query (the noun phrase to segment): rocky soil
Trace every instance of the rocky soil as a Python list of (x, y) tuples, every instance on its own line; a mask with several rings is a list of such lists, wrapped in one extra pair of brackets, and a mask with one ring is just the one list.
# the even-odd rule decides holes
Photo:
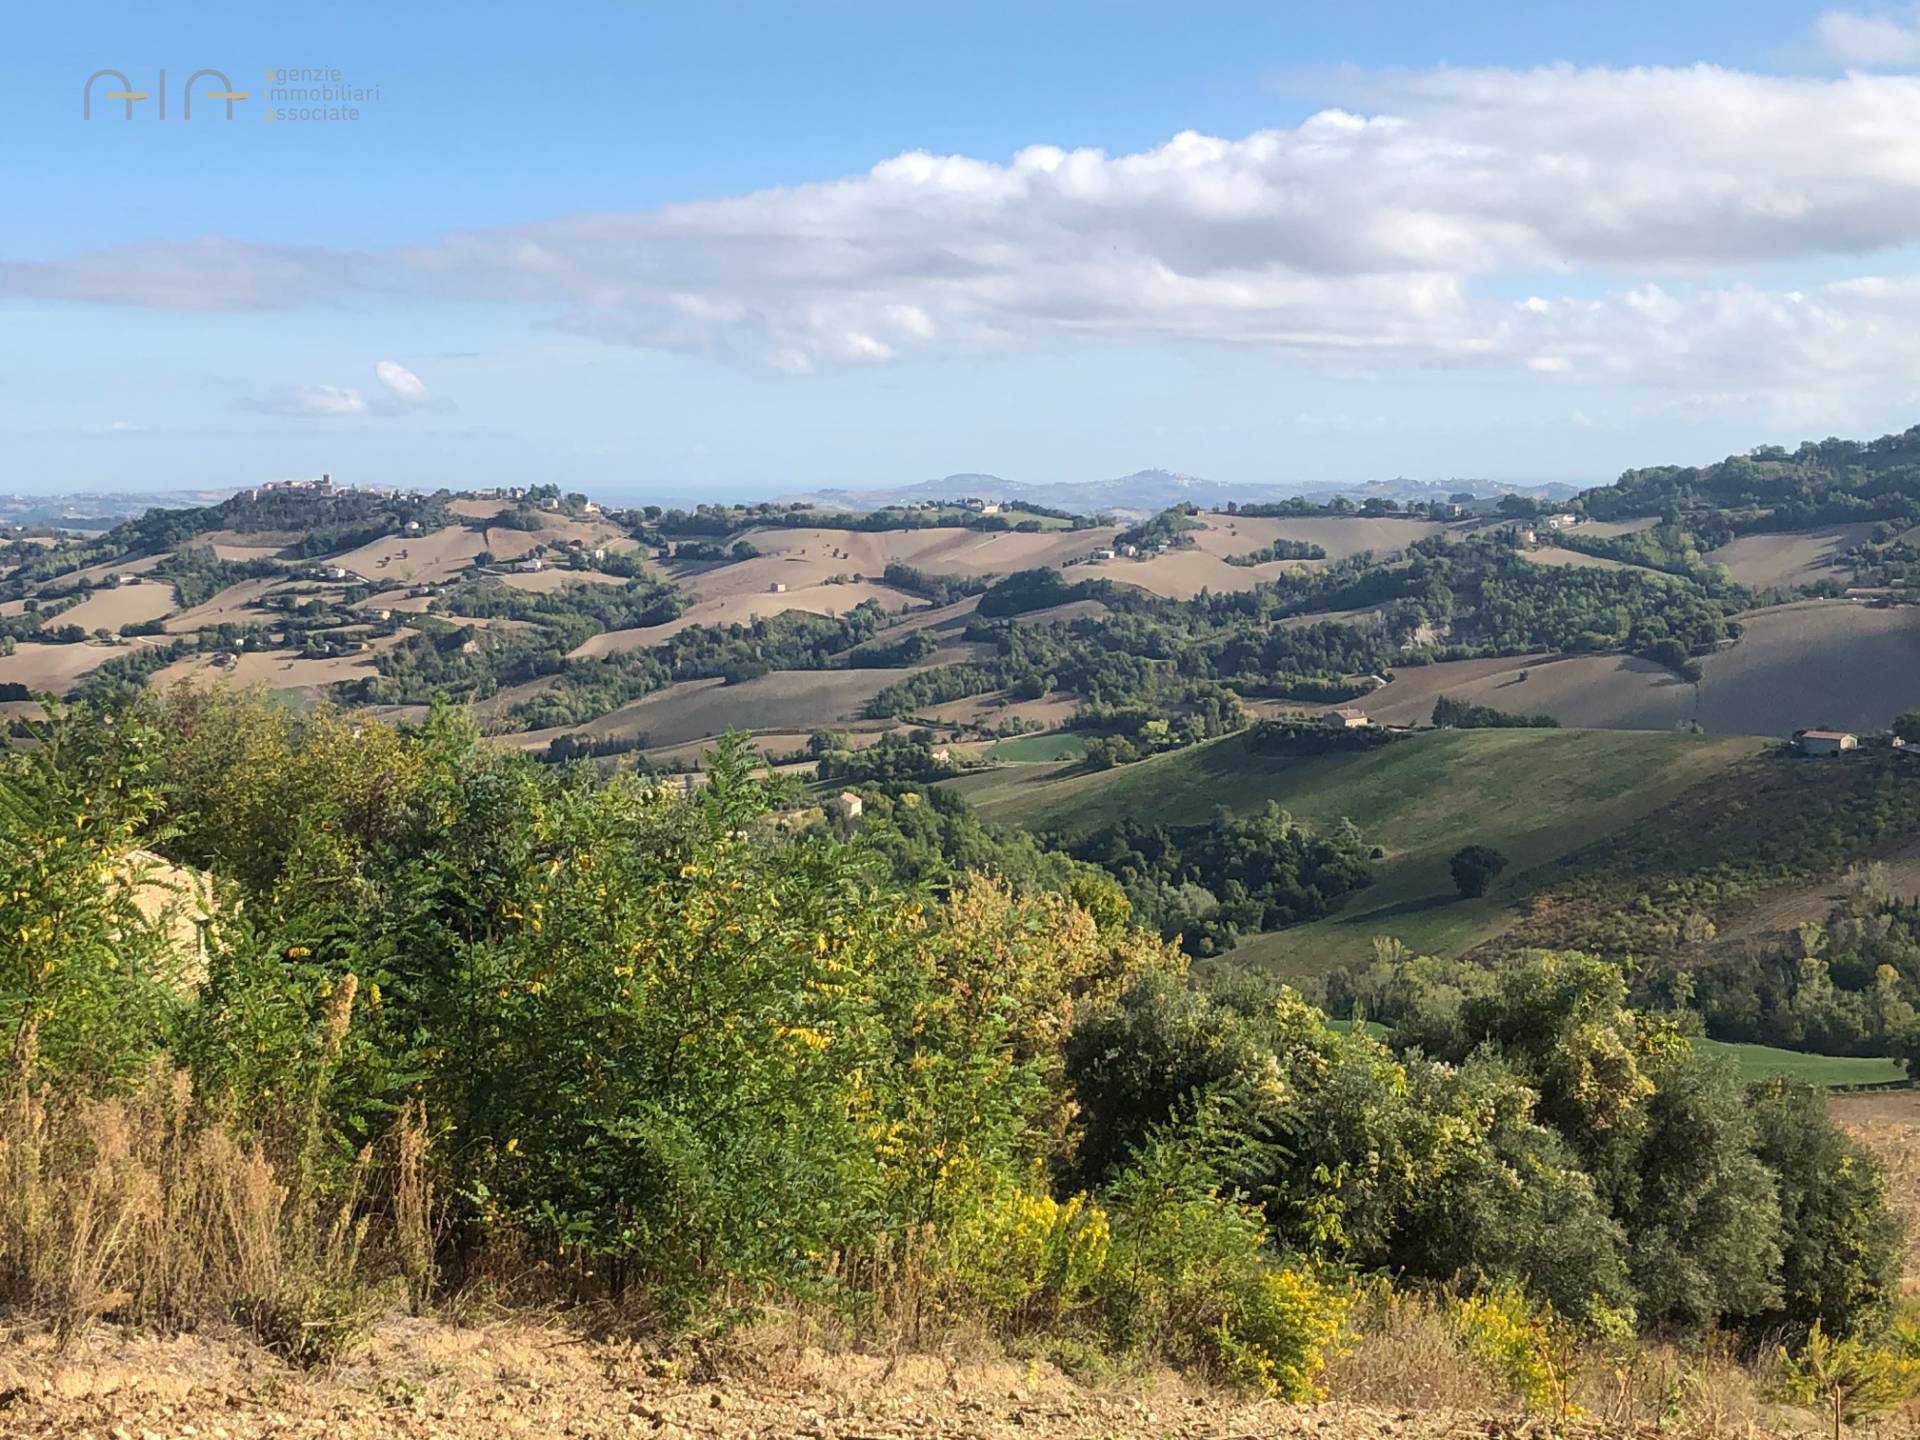
[[(103, 1330), (60, 1354), (42, 1337), (0, 1337), (0, 1435), (106, 1440), (239, 1440), (243, 1437), (486, 1440), (501, 1437), (620, 1437), (624, 1440), (1020, 1440), (1291, 1440), (1437, 1440), (1441, 1437), (1540, 1437), (1565, 1432), (1521, 1417), (1401, 1412), (1344, 1405), (1296, 1406), (1210, 1391), (1171, 1377), (1136, 1379), (1111, 1388), (1086, 1388), (1045, 1365), (845, 1354), (781, 1345), (750, 1358), (660, 1360), (635, 1349), (516, 1324), (458, 1328), (427, 1321), (394, 1321), (332, 1373), (304, 1374), (232, 1337), (142, 1338)], [(1627, 1433), (1579, 1427), (1575, 1434)]]

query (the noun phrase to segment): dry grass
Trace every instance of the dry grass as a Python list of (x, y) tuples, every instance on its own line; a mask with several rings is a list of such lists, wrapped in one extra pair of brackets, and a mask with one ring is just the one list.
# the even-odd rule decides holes
[(1902, 1288), (1907, 1295), (1920, 1295), (1920, 1089), (1833, 1095), (1828, 1102), (1831, 1115), (1844, 1130), (1875, 1153), (1885, 1169), (1891, 1203), (1906, 1225), (1906, 1248), (1903, 1261)]
[(696, 601), (675, 619), (655, 626), (605, 632), (592, 636), (571, 653), (570, 658), (595, 657), (657, 646), (691, 626), (745, 625), (792, 610), (830, 616), (844, 615), (870, 600), (890, 611), (901, 611), (924, 603), (908, 593), (881, 584), (849, 582), (790, 587), (779, 593), (762, 586), (758, 592), (726, 595)]
[[(20, 1035), (0, 1086), (0, 1307), (18, 1319), (44, 1326), (61, 1348), (74, 1346), (104, 1319), (163, 1334), (218, 1322), (239, 1323), (272, 1352), (303, 1367), (333, 1360), (364, 1336), (397, 1286), (423, 1307), (435, 1284), (436, 1200), (428, 1174), (426, 1117), (415, 1109), (404, 1114), (378, 1156), (370, 1146), (344, 1174), (322, 1185), (316, 1160), (321, 1088), (280, 1141), (240, 1138), (196, 1107), (186, 1074), (158, 1067), (130, 1094), (99, 1099), (49, 1094), (35, 1079), (35, 1038), (30, 1027)], [(345, 1031), (355, 989), (348, 976), (321, 1027), (319, 1056), (324, 1074)], [(376, 1174), (387, 1187), (376, 1206), (367, 1187)]]
[(60, 615), (55, 623), (62, 626), (77, 625), (88, 631), (104, 628), (117, 633), (122, 625), (142, 623), (163, 618), (176, 607), (173, 587), (165, 582), (143, 581), (132, 585), (98, 589), (78, 605)]
[(0, 657), (0, 681), (25, 684), (30, 691), (65, 694), (83, 678), (108, 660), (125, 652), (113, 646), (91, 643), (63, 644), (25, 642), (17, 645), (13, 654)]
[(1843, 553), (1866, 538), (1874, 527), (1869, 523), (1830, 526), (1803, 532), (1766, 533), (1743, 536), (1706, 554), (1707, 561), (1725, 565), (1735, 581), (1757, 589), (1802, 585), (1825, 579), (1847, 580), (1851, 573), (1839, 563)]

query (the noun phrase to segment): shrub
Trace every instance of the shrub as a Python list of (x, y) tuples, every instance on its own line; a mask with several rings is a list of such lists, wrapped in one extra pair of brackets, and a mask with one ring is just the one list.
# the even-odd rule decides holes
[(1205, 1363), (1236, 1382), (1293, 1401), (1319, 1398), (1318, 1377), (1329, 1359), (1346, 1343), (1348, 1318), (1354, 1298), (1350, 1285), (1320, 1279), (1309, 1267), (1284, 1262), (1268, 1248), (1261, 1211), (1221, 1189), (1215, 1167), (1192, 1141), (1157, 1131), (1107, 1196), (1114, 1227), (1113, 1255), (1102, 1277), (1102, 1301), (1110, 1329), (1121, 1345), (1147, 1345), (1176, 1361)]
[(1099, 1278), (1108, 1260), (1111, 1238), (1106, 1212), (1078, 1194), (1061, 1203), (1044, 1193), (1013, 1189), (964, 1217), (954, 1229), (954, 1278), (992, 1315), (1022, 1329), (1057, 1319), (1064, 1310), (1082, 1299)]
[(1573, 1335), (1548, 1309), (1533, 1307), (1521, 1291), (1513, 1287), (1502, 1287), (1482, 1293), (1451, 1297), (1446, 1304), (1447, 1317), (1464, 1350), (1530, 1409), (1568, 1414), (1574, 1356)]

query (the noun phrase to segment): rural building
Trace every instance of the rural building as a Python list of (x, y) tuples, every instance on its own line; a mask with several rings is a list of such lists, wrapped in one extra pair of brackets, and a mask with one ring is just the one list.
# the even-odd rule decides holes
[(116, 587), (138, 584), (141, 580), (141, 576), (137, 573), (126, 572), (117, 574), (112, 577), (111, 584)]
[(530, 556), (518, 561), (516, 568), (523, 572), (538, 572), (544, 568), (544, 563), (538, 556)]
[(324, 567), (322, 573), (325, 579), (336, 581), (346, 580), (350, 577), (348, 570), (338, 565)]
[(830, 808), (844, 820), (851, 821), (860, 818), (864, 806), (859, 796), (851, 792), (843, 792), (830, 803)]
[(1117, 546), (1118, 555), (1127, 558), (1137, 558), (1139, 554), (1139, 547), (1135, 544), (1127, 543)]
[(930, 756), (933, 761), (942, 763), (950, 761), (952, 757), (950, 748), (945, 746), (934, 747), (930, 752)]
[(421, 532), (422, 528), (421, 522), (417, 520), (408, 520), (404, 528), (407, 534), (417, 534)]
[(1545, 517), (1545, 523), (1550, 530), (1563, 530), (1575, 527), (1580, 523), (1580, 517), (1567, 511)]
[(1330, 729), (1350, 729), (1367, 728), (1373, 723), (1363, 711), (1351, 708), (1340, 708), (1328, 712), (1322, 716), (1322, 723)]
[(785, 593), (787, 589), (786, 583), (775, 581), (769, 587), (771, 593), (778, 594)]
[(1099, 548), (1094, 551), (1092, 557), (1096, 561), (1110, 561), (1116, 558), (1116, 550), (1109, 548)]
[(1854, 733), (1822, 729), (1809, 729), (1798, 732), (1794, 738), (1795, 743), (1804, 754), (1815, 756), (1835, 756), (1858, 747), (1858, 738)]

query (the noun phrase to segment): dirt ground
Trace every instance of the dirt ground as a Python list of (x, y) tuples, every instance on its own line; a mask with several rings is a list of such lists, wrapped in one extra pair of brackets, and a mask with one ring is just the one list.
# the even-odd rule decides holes
[(38, 1337), (0, 1350), (0, 1435), (67, 1440), (250, 1440), (257, 1438), (490, 1440), (494, 1437), (636, 1437), (656, 1440), (989, 1440), (1038, 1435), (1074, 1440), (1538, 1440), (1683, 1433), (1680, 1428), (1562, 1426), (1512, 1415), (1256, 1401), (1157, 1374), (1095, 1388), (1078, 1385), (1044, 1362), (849, 1353), (792, 1345), (754, 1353), (668, 1358), (522, 1323), (457, 1328), (431, 1321), (394, 1319), (348, 1362), (331, 1372), (303, 1376), (235, 1337), (130, 1338), (103, 1328), (63, 1356)]

